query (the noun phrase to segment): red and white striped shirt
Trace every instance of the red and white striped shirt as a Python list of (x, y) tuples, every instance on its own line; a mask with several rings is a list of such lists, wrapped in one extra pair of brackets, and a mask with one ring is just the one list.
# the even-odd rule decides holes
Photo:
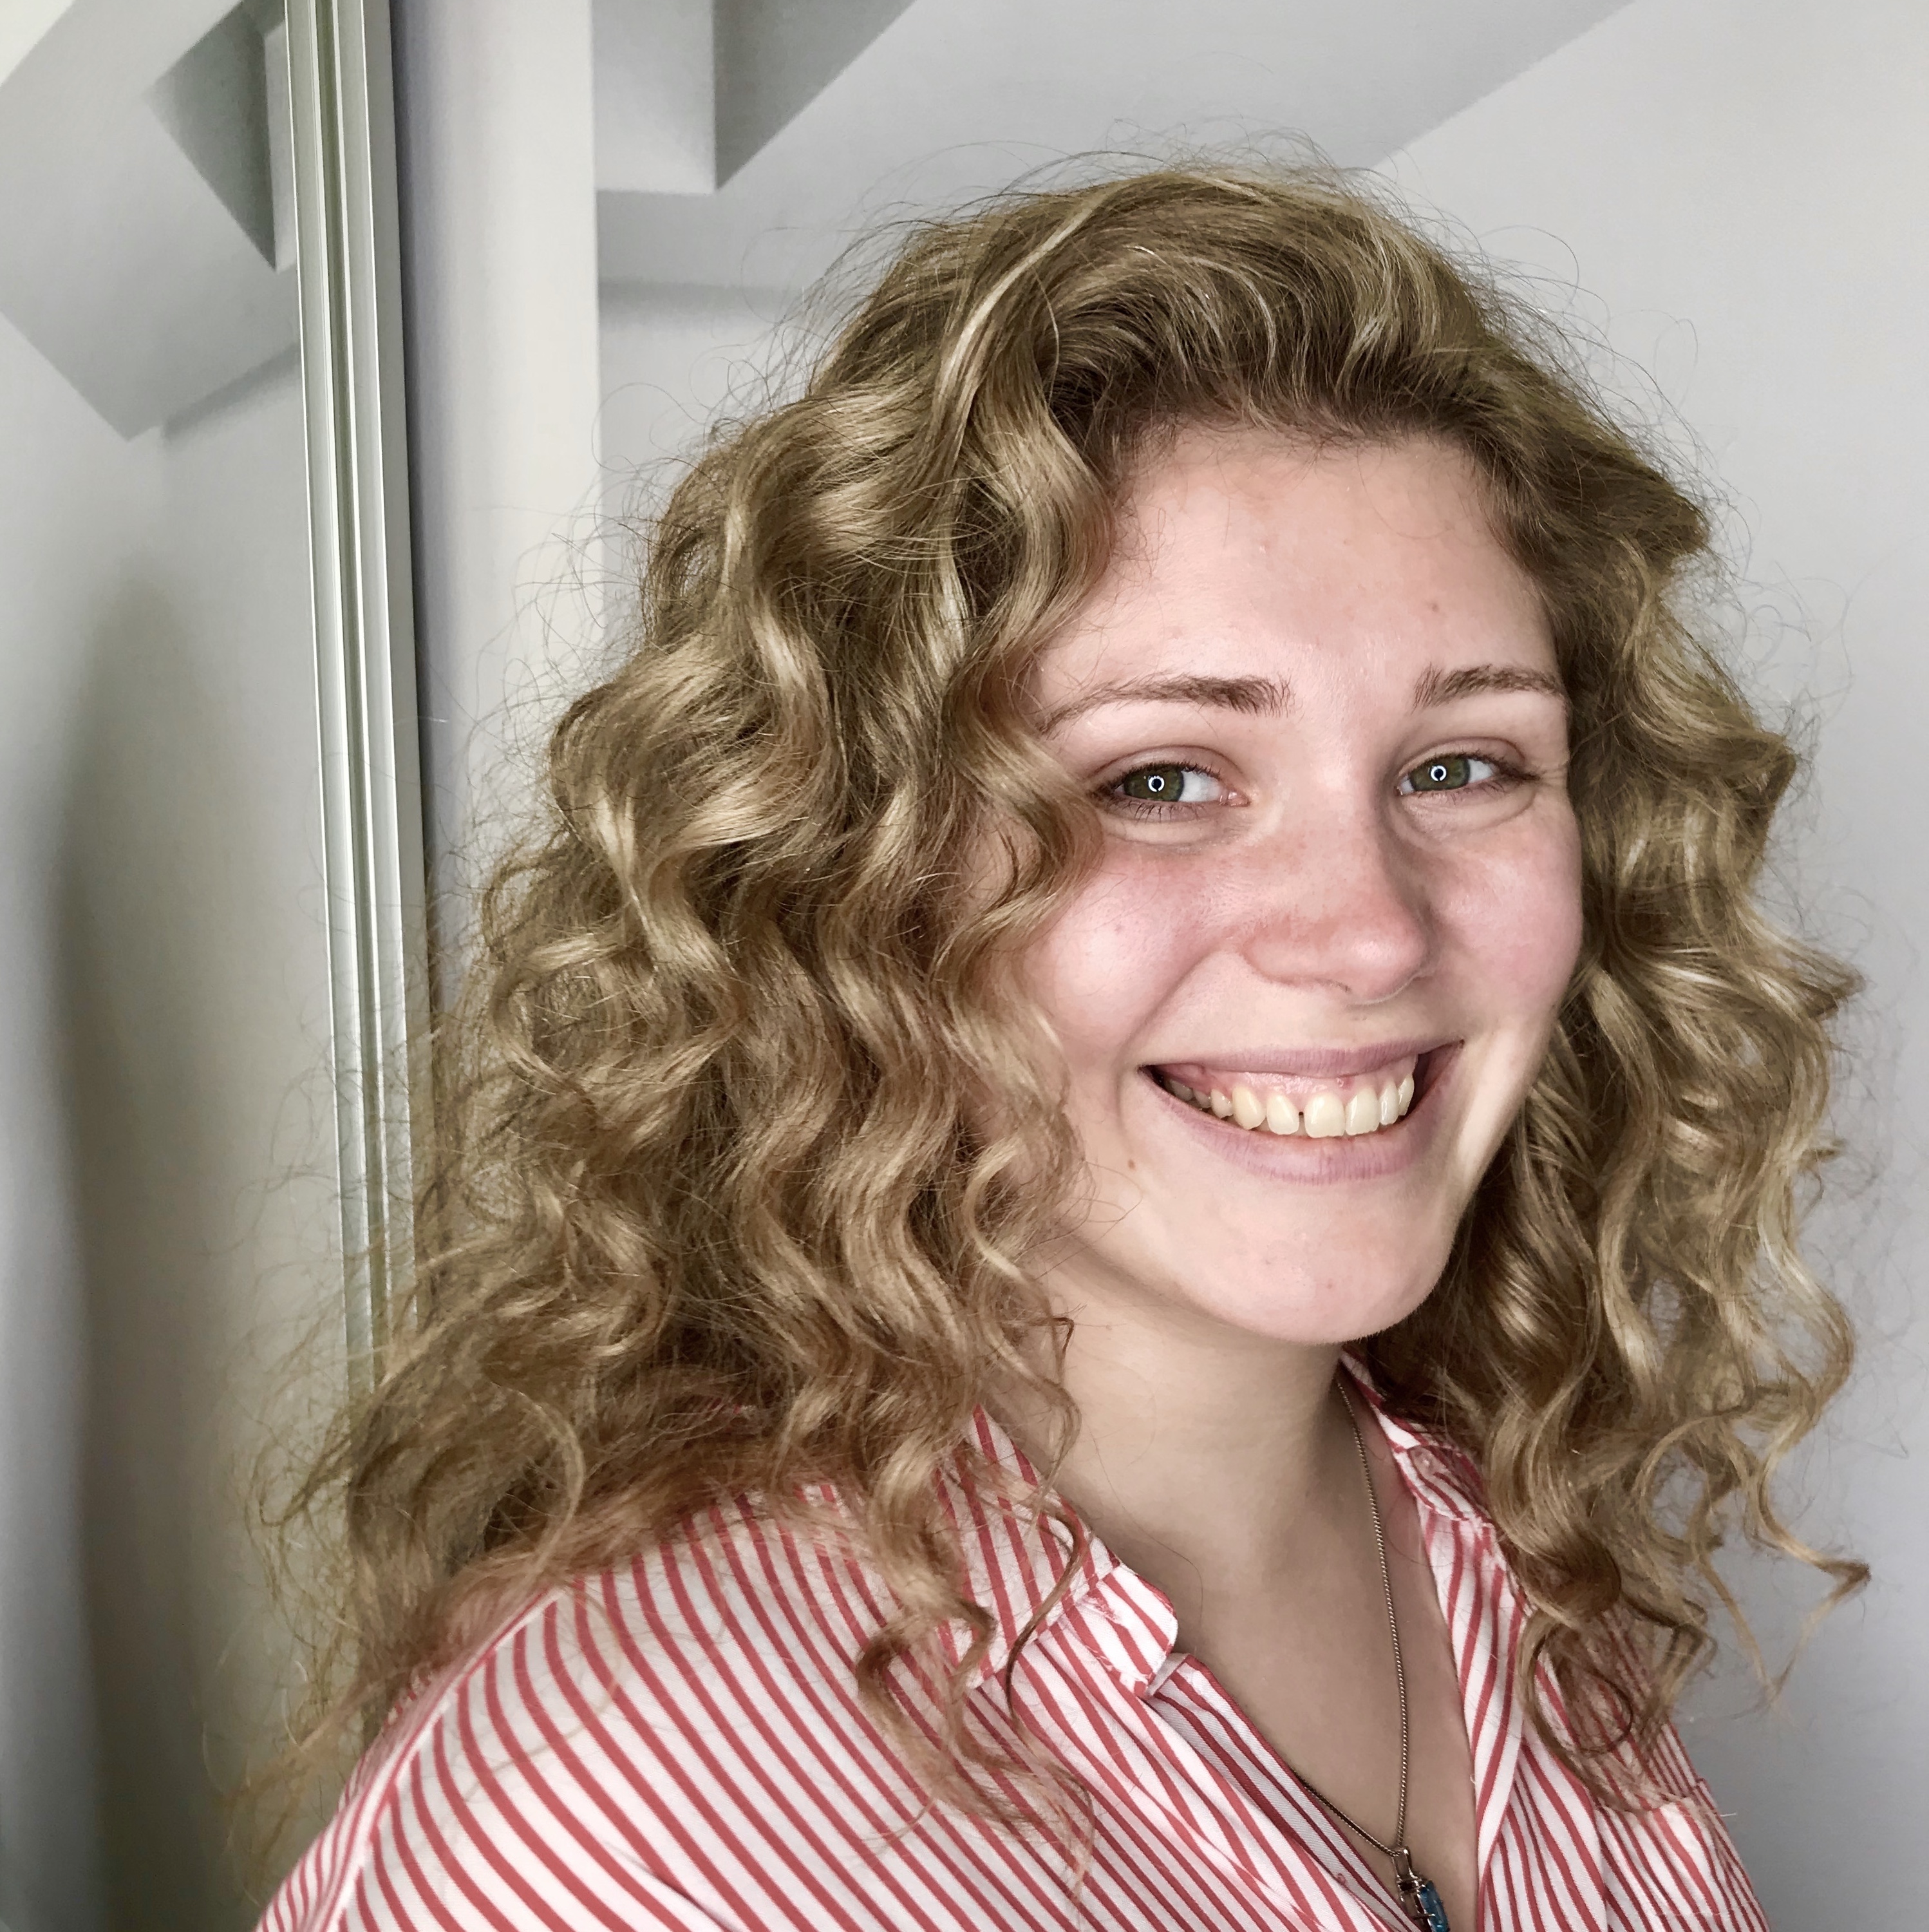
[[(337, 1814), (270, 1904), (260, 1932), (1389, 1932), (1406, 1923), (1387, 1890), (1203, 1666), (1175, 1649), (1176, 1619), (1165, 1598), (1092, 1540), (1068, 1590), (1020, 1650), (1011, 1686), (1029, 1730), (1089, 1792), (1091, 1838), (1082, 1875), (1041, 1832), (1020, 1834), (924, 1801), (901, 1754), (858, 1702), (850, 1661), (886, 1613), (877, 1579), (852, 1555), (772, 1525), (746, 1508), (723, 1510), (628, 1566), (546, 1594), (402, 1705), (357, 1768)], [(1381, 1413), (1378, 1418), (1413, 1498), (1457, 1657), (1476, 1786), (1480, 1932), (1767, 1932), (1766, 1923), (1707, 1792), (1670, 1730), (1649, 1768), (1664, 1802), (1636, 1814), (1601, 1808), (1524, 1721), (1513, 1666), (1525, 1614), (1466, 1460)], [(1065, 1570), (1069, 1543), (1062, 1526), (1015, 1520), (954, 1471), (943, 1479), (980, 1595), (999, 1624), (994, 1654), (971, 1692), (970, 1720), (992, 1740), (1015, 1736), (1000, 1672), (1010, 1646)], [(996, 1424), (979, 1416), (978, 1447), (1029, 1482), (1033, 1472)]]

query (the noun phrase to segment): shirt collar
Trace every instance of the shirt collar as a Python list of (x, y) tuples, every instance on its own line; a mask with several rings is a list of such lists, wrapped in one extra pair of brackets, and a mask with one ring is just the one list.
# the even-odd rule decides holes
[(1342, 1357), (1342, 1364), (1363, 1401), (1374, 1416), (1406, 1484), (1421, 1508), (1485, 1532), (1492, 1527), (1485, 1502), (1484, 1486), (1476, 1465), (1466, 1453), (1445, 1438), (1391, 1414), (1369, 1369), (1350, 1352)]

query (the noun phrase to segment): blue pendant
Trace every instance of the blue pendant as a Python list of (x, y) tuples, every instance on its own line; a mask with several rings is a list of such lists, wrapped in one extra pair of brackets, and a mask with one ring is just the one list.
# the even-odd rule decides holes
[(1418, 1924), (1425, 1928), (1427, 1932), (1450, 1932), (1449, 1922), (1437, 1891), (1430, 1881), (1415, 1874), (1409, 1903)]
[(1410, 1853), (1403, 1844), (1390, 1849), (1397, 1888), (1401, 1904), (1421, 1932), (1450, 1932), (1448, 1919), (1439, 1895), (1432, 1882), (1415, 1870)]

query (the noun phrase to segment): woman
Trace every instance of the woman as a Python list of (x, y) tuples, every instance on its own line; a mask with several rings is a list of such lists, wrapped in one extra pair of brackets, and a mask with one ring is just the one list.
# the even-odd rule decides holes
[(710, 448), (654, 530), (634, 651), (554, 734), (550, 832), (487, 896), (466, 1108), (412, 1325), (310, 1492), (346, 1490), (356, 1668), (334, 1714), (385, 1719), (335, 1816), (268, 1912), (273, 1932), (377, 1928), (1752, 1928), (1765, 1921), (1668, 1715), (1704, 1635), (1722, 1521), (1853, 1582), (1781, 1526), (1768, 1484), (1845, 1372), (1846, 1330), (1796, 1251), (1794, 1190), (1820, 1160), (1831, 1018), (1847, 976), (1766, 924), (1750, 892), (1792, 764), (1670, 602), (1707, 549), (1705, 520), (1484, 285), (1366, 196), (1328, 178), (1198, 171), (1016, 197), (915, 235), (792, 402)]

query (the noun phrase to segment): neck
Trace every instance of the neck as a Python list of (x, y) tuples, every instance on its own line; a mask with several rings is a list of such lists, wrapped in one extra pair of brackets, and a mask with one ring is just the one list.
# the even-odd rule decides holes
[[(1079, 1430), (1057, 1470), (1056, 1485), (1108, 1547), (1168, 1596), (1185, 1631), (1220, 1594), (1263, 1587), (1290, 1568), (1309, 1532), (1340, 1506), (1356, 1506), (1358, 1478), (1349, 1424), (1332, 1390), (1339, 1348), (1269, 1341), (1190, 1310), (1074, 1306), (1059, 1377), (1078, 1411)], [(1043, 1408), (1021, 1397), (1005, 1403), (1007, 1421), (1035, 1454), (1044, 1446)]]

